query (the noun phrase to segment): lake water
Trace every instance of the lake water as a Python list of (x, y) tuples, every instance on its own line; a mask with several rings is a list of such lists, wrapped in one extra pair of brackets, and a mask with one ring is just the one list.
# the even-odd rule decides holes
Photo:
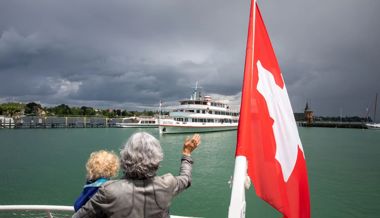
[[(107, 149), (118, 152), (122, 144), (126, 142), (129, 136), (140, 129), (123, 129), (105, 128), (103, 129), (36, 129), (0, 130), (0, 204), (35, 204), (72, 205), (74, 200), (81, 192), (85, 176), (85, 163), (92, 150)], [(299, 128), (307, 162), (311, 200), (312, 217), (380, 217), (380, 131), (368, 130), (312, 128)], [(236, 131), (221, 132), (202, 134), (202, 143), (198, 150), (194, 152), (193, 183), (191, 187), (174, 200), (171, 209), (171, 213), (176, 215), (206, 217), (214, 218), (227, 217), (231, 190), (228, 183), (233, 173), (236, 136)], [(158, 174), (168, 173), (177, 174), (179, 170), (182, 144), (185, 134), (159, 136), (157, 129), (144, 129), (158, 138), (164, 150), (165, 157)], [(257, 197), (251, 187), (247, 194), (247, 217), (280, 217), (280, 214)]]

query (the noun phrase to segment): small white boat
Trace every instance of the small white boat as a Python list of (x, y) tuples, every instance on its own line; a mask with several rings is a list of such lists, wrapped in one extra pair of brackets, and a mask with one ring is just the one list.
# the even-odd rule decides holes
[(197, 84), (190, 99), (183, 100), (179, 101), (180, 105), (169, 108), (169, 118), (164, 119), (160, 119), (159, 130), (161, 134), (174, 133), (188, 133), (209, 132), (233, 130), (236, 130), (238, 126), (239, 115), (239, 111), (233, 111), (227, 104), (217, 101), (212, 100), (211, 96), (202, 96), (200, 89)]
[(157, 128), (158, 126), (158, 119), (154, 117), (127, 117), (129, 118), (124, 118), (123, 117), (122, 122), (116, 123), (115, 124), (116, 127), (125, 128)]
[(380, 130), (380, 123), (366, 123), (367, 128), (370, 129), (376, 129)]
[(11, 117), (0, 116), (0, 128), (13, 128), (15, 127), (15, 123), (13, 118)]
[(375, 123), (376, 121), (376, 116), (377, 106), (377, 102), (378, 94), (376, 93), (374, 108), (374, 119), (372, 123), (366, 123), (366, 127), (369, 129), (375, 129), (380, 130), (380, 123)]

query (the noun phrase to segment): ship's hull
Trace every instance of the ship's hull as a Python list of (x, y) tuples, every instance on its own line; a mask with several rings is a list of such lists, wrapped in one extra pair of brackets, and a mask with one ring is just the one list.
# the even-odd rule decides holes
[(215, 125), (211, 126), (201, 125), (160, 125), (159, 128), (159, 132), (162, 134), (167, 134), (186, 133), (192, 133), (209, 132), (228, 131), (235, 130), (237, 129), (237, 125), (232, 124), (234, 125), (221, 125), (217, 126)]

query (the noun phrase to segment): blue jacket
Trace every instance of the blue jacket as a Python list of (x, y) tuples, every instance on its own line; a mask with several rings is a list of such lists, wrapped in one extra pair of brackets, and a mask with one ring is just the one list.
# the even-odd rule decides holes
[(84, 189), (81, 194), (77, 199), (74, 204), (74, 207), (75, 211), (78, 211), (98, 190), (101, 185), (107, 181), (109, 180), (104, 178), (99, 178), (94, 182), (88, 181), (85, 186), (84, 184)]

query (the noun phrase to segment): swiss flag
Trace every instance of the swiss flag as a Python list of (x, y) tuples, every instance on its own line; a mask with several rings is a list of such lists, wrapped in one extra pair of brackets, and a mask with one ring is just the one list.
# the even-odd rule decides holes
[(308, 181), (305, 157), (287, 92), (275, 54), (259, 10), (257, 5), (252, 1), (251, 7), (244, 76), (238, 133), (236, 156), (245, 156), (248, 163), (248, 174), (252, 181), (257, 195), (282, 213), (287, 218), (310, 217), (310, 203)]

